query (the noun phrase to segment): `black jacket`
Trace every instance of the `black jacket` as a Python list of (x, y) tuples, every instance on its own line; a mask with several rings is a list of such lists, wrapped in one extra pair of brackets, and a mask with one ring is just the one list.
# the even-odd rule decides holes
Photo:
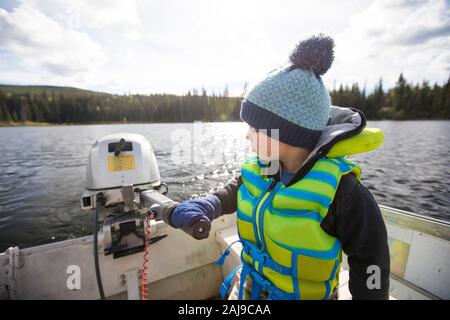
[[(327, 214), (321, 224), (322, 230), (335, 237), (341, 242), (343, 251), (348, 257), (348, 262), (350, 269), (349, 289), (353, 299), (389, 299), (389, 291), (390, 259), (386, 228), (379, 208), (374, 198), (368, 189), (351, 174), (347, 174), (342, 177), (332, 203)], [(353, 127), (349, 126), (347, 131), (340, 135), (333, 135), (331, 140), (325, 137), (313, 151), (300, 170), (294, 176), (288, 185), (293, 184), (304, 176), (319, 158), (326, 154), (337, 141), (360, 132), (366, 124), (364, 116), (360, 111), (353, 109), (347, 109), (334, 107), (336, 128), (343, 129), (342, 123), (348, 124), (352, 121)], [(239, 177), (220, 190), (214, 193), (220, 200), (222, 207), (222, 214), (229, 214), (235, 212), (237, 208), (237, 191), (243, 180)], [(380, 288), (369, 289), (367, 282), (372, 283), (369, 278), (374, 272), (367, 269), (373, 265), (378, 266), (381, 272), (380, 277)], [(279, 180), (278, 173), (274, 178)]]

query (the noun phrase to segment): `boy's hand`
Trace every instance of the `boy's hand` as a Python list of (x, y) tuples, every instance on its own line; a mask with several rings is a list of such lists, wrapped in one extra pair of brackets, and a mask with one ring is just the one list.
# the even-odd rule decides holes
[(203, 218), (211, 222), (214, 219), (221, 215), (221, 205), (219, 200), (215, 195), (210, 195), (202, 199), (197, 199), (189, 200), (185, 201), (177, 206), (173, 211), (171, 215), (171, 222), (172, 226), (176, 228), (192, 226), (195, 222), (202, 218)]

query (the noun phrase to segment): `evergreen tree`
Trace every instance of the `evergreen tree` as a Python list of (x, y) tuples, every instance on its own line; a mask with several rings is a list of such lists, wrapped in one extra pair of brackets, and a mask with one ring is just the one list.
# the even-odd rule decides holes
[[(239, 121), (240, 106), (243, 96), (237, 97), (230, 97), (226, 86), (222, 94), (212, 93), (208, 95), (204, 87), (199, 94), (196, 88), (181, 96), (167, 94), (133, 95), (115, 95), (70, 88), (48, 87), (25, 87), (0, 85), (0, 122), (9, 122), (32, 121), (55, 123), (90, 123), (113, 122), (190, 122), (198, 120), (207, 121)], [(367, 93), (365, 85), (362, 90), (356, 82), (350, 86), (341, 84), (330, 92), (333, 106), (350, 107), (362, 110), (368, 119), (450, 119), (450, 76), (444, 85), (435, 84), (431, 86), (426, 80), (419, 84), (409, 84), (401, 73), (395, 86), (386, 91), (381, 78), (371, 93)]]

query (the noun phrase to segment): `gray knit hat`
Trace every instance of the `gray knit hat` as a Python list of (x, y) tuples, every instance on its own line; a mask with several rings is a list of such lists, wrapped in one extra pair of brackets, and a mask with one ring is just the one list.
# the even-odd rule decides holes
[(255, 84), (247, 93), (242, 103), (240, 114), (241, 119), (256, 129), (279, 129), (279, 140), (293, 146), (313, 149), (329, 120), (331, 101), (328, 90), (325, 86), (321, 77), (330, 67), (334, 58), (334, 41), (329, 37), (319, 35), (300, 42), (291, 53), (288, 64), (272, 71), (263, 79)]

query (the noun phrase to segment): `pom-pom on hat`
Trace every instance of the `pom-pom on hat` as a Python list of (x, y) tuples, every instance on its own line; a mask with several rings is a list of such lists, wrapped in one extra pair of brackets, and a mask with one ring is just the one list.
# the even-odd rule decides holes
[(248, 92), (242, 102), (240, 114), (241, 119), (256, 129), (279, 129), (279, 140), (292, 146), (313, 149), (328, 122), (330, 114), (331, 101), (328, 90), (325, 86), (321, 77), (330, 68), (334, 58), (334, 42), (332, 38), (320, 34), (298, 43), (290, 55), (288, 64), (272, 71), (263, 79), (255, 84)]

